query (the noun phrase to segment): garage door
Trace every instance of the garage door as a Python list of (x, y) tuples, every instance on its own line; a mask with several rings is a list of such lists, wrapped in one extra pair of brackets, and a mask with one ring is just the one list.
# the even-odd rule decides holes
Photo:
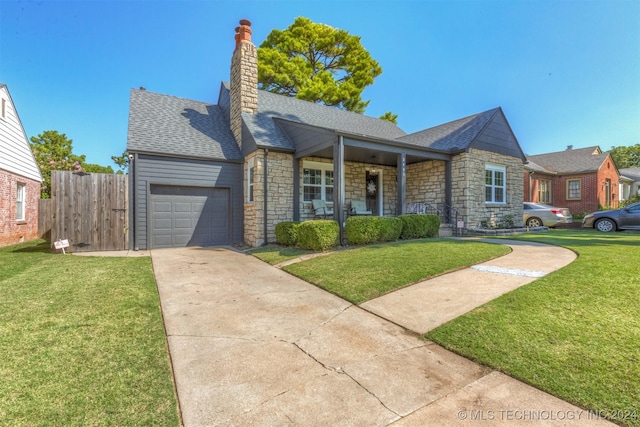
[(230, 214), (229, 189), (223, 188), (209, 188), (166, 186), (151, 186), (151, 248), (221, 245), (229, 244), (229, 220)]

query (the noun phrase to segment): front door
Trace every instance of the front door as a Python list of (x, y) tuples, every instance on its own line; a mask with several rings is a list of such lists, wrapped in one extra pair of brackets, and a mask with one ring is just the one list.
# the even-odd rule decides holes
[(367, 210), (371, 211), (373, 215), (379, 215), (379, 205), (378, 198), (380, 193), (379, 188), (379, 174), (368, 171), (366, 173), (366, 198)]

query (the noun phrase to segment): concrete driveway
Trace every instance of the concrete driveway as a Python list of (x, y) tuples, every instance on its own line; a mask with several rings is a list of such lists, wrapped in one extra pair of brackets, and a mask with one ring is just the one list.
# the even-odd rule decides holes
[(153, 249), (152, 260), (158, 286), (184, 426), (250, 425), (262, 426), (285, 425), (323, 426), (434, 426), (501, 425), (518, 426), (549, 425), (558, 426), (611, 425), (585, 411), (498, 372), (492, 371), (445, 350), (432, 342), (419, 340), (416, 333), (339, 298), (248, 255), (224, 248)]

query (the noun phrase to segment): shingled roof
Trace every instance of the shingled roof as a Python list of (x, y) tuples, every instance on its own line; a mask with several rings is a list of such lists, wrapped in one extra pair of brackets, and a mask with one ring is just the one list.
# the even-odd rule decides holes
[[(350, 134), (381, 139), (394, 140), (406, 134), (401, 128), (391, 122), (336, 108), (260, 90), (258, 90), (258, 111), (256, 115), (243, 113), (243, 120), (258, 146), (274, 148), (295, 149), (293, 143), (281, 129), (275, 123), (274, 118), (281, 119)], [(229, 83), (223, 82), (223, 90), (229, 91)]]
[(463, 118), (434, 127), (399, 138), (400, 141), (435, 149), (450, 151), (458, 151), (465, 150), (474, 140), (499, 110), (499, 108), (495, 108), (490, 110)]
[(167, 95), (159, 94), (143, 90), (132, 89), (130, 95), (130, 108), (128, 130), (127, 151), (207, 159), (241, 160), (242, 156), (229, 127), (228, 121), (219, 106)]
[[(608, 153), (603, 153), (598, 146), (593, 146), (580, 149), (568, 149), (564, 151), (535, 155), (526, 156), (528, 162), (531, 162), (548, 170), (556, 173), (565, 174), (589, 173), (598, 171), (608, 156)], [(524, 166), (529, 168), (529, 163)]]

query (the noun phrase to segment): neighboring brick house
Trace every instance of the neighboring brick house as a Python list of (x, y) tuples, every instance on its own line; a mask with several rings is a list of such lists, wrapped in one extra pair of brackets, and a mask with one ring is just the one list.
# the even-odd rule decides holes
[(312, 199), (323, 199), (333, 207), (334, 218), (343, 226), (350, 201), (363, 201), (374, 215), (399, 215), (414, 210), (416, 206), (428, 206), (440, 213), (445, 222), (464, 221), (464, 227), (475, 228), (480, 221), (488, 219), (497, 222), (506, 214), (522, 219), (523, 189), (521, 183), (524, 155), (500, 107), (409, 135), (391, 122), (259, 90), (257, 79), (257, 50), (251, 41), (250, 22), (243, 20), (236, 30), (236, 46), (232, 59), (230, 84), (221, 83), (217, 106), (137, 89), (131, 90), (127, 151), (133, 156), (129, 174), (132, 192), (131, 241), (134, 248), (144, 249), (173, 246), (245, 243), (255, 247), (275, 240), (275, 225), (281, 221), (313, 219)]
[(38, 238), (38, 207), (42, 177), (7, 86), (0, 82), (0, 247), (6, 246)]
[(570, 146), (565, 151), (536, 155), (526, 156), (524, 179), (524, 193), (525, 201), (544, 203), (560, 207), (569, 208), (572, 213), (579, 214), (596, 211), (600, 208), (617, 208), (619, 201), (619, 173), (609, 153), (603, 151), (597, 146), (578, 149), (574, 149)]

